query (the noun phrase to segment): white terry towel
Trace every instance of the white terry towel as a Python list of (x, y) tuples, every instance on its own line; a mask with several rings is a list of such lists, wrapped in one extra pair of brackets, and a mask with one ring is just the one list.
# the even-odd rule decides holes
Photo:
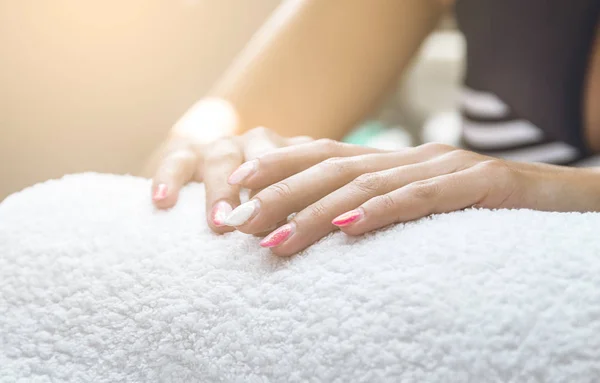
[(397, 226), (353, 240), (338, 232), (291, 259), (278, 259), (258, 246), (258, 239), (238, 233), (219, 236), (211, 233), (204, 222), (203, 186), (194, 184), (183, 190), (179, 206), (168, 212), (155, 211), (149, 201), (149, 181), (137, 178), (108, 175), (82, 174), (40, 184), (8, 198), (0, 205), (0, 382), (473, 382), (600, 382), (600, 214), (564, 214), (521, 211), (467, 210)]

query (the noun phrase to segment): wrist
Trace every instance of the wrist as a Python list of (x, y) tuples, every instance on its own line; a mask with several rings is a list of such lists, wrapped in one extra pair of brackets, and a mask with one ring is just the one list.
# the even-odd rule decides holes
[[(600, 211), (600, 168), (580, 168), (578, 169), (573, 169), (577, 179), (573, 181), (573, 185), (572, 187), (576, 189), (581, 197), (581, 201), (585, 204), (584, 208), (580, 211)], [(575, 196), (577, 199), (578, 195)]]
[(533, 207), (540, 210), (572, 212), (575, 211), (583, 212), (594, 211), (600, 211), (600, 169), (588, 168), (581, 168), (551, 167), (551, 171), (544, 171), (540, 172), (533, 178), (535, 194)]

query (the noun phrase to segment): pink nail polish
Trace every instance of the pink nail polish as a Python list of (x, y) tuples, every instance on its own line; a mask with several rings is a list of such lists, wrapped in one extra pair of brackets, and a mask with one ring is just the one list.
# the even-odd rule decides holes
[(364, 214), (363, 213), (361, 208), (349, 211), (333, 219), (332, 224), (341, 227), (347, 226), (356, 222), (362, 218)]
[(241, 165), (230, 175), (228, 179), (228, 183), (232, 185), (236, 185), (240, 183), (245, 179), (254, 173), (255, 173), (258, 168), (258, 160), (251, 160)]
[(211, 214), (211, 219), (214, 224), (219, 227), (221, 226), (225, 226), (225, 220), (227, 216), (231, 213), (233, 209), (231, 205), (224, 201), (218, 201), (213, 207)]
[(156, 189), (154, 193), (153, 198), (154, 201), (158, 201), (162, 200), (166, 198), (168, 189), (166, 185), (167, 184), (159, 184)]
[(264, 247), (269, 248), (275, 247), (281, 244), (291, 236), (293, 235), (295, 230), (294, 225), (290, 223), (282, 226), (276, 230), (271, 233), (260, 242), (260, 246)]

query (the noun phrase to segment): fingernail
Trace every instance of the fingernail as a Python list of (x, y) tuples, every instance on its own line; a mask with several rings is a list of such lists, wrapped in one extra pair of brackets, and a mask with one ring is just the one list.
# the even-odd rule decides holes
[(359, 208), (347, 212), (333, 219), (332, 224), (341, 227), (347, 226), (356, 222), (361, 219), (364, 215), (363, 210)]
[(240, 183), (245, 179), (255, 172), (258, 168), (258, 160), (251, 160), (241, 165), (230, 175), (228, 179), (228, 183), (232, 185), (236, 185)]
[(212, 221), (215, 225), (219, 227), (221, 226), (225, 226), (225, 220), (230, 213), (231, 213), (233, 209), (231, 205), (224, 201), (218, 201), (213, 207), (211, 213), (211, 217)]
[(159, 184), (156, 189), (153, 196), (153, 200), (155, 201), (159, 201), (164, 199), (165, 197), (166, 199), (168, 189), (167, 188), (166, 184)]
[(239, 206), (235, 209), (225, 218), (224, 223), (226, 225), (235, 227), (240, 226), (247, 222), (258, 210), (260, 206), (260, 202), (257, 200), (251, 200)]
[(260, 243), (260, 247), (270, 248), (275, 247), (280, 245), (290, 237), (294, 234), (295, 228), (293, 223), (289, 223), (282, 226), (265, 237)]

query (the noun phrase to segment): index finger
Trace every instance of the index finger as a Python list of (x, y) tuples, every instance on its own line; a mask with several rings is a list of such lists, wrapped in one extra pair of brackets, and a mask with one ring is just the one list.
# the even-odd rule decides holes
[(347, 144), (327, 139), (318, 140), (274, 150), (243, 164), (229, 179), (230, 184), (238, 184), (249, 189), (261, 189), (307, 169), (327, 159), (334, 157), (347, 157), (373, 153), (387, 153), (379, 149)]

